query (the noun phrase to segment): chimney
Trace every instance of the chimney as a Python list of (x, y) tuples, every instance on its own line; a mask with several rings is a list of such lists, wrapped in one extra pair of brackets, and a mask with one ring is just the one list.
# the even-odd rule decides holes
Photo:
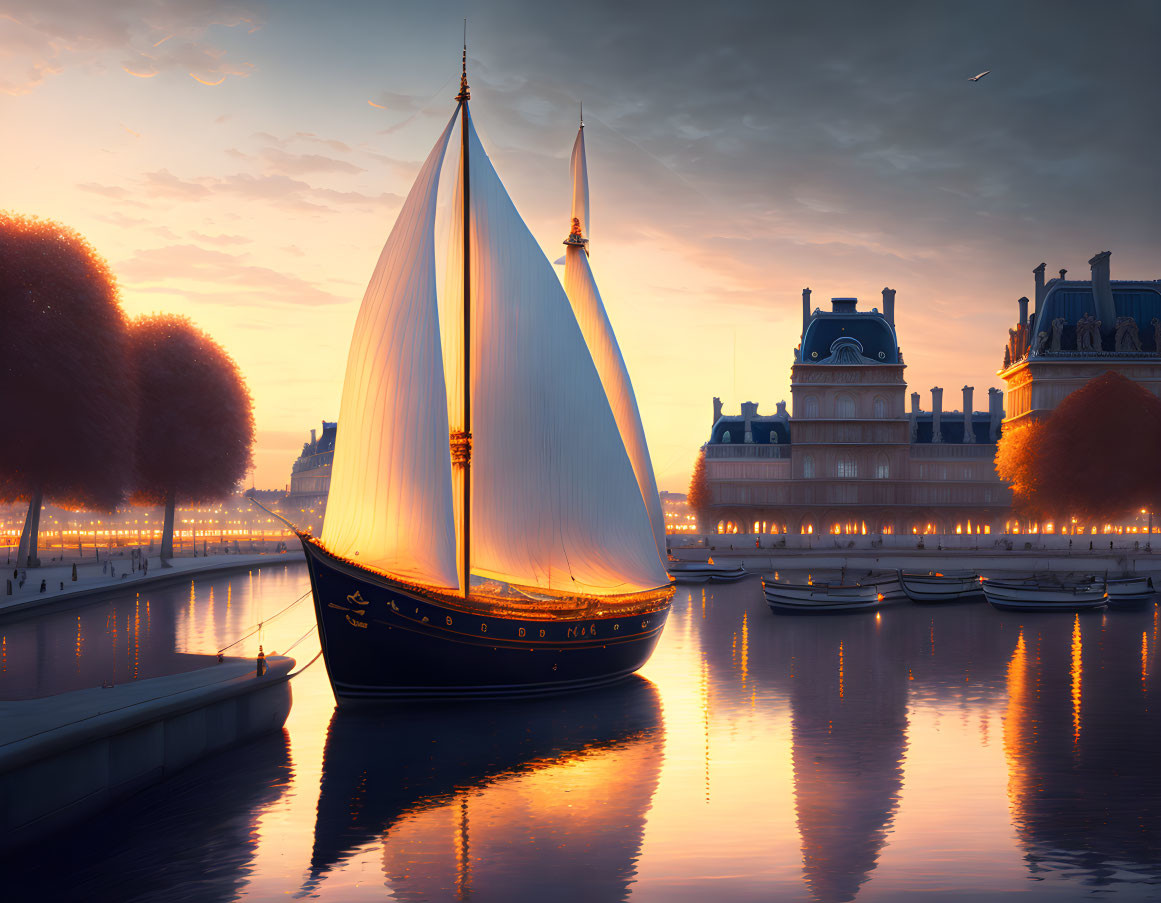
[(911, 412), (909, 417), (910, 425), (910, 441), (914, 442), (917, 435), (918, 416), (920, 412), (920, 394), (917, 392), (911, 392)]
[(313, 447), (316, 443), (316, 430), (311, 428), (311, 446)]
[(802, 291), (802, 312), (803, 316), (802, 325), (802, 334), (804, 337), (811, 315), (811, 288), (804, 288)]
[(920, 405), (920, 401), (921, 397), (919, 392), (911, 392), (911, 412), (913, 416), (919, 414), (921, 410)]
[(885, 287), (882, 291), (883, 299), (883, 314), (887, 321), (894, 327), (895, 321), (894, 315), (895, 311), (895, 298), (896, 290)]
[(746, 443), (753, 443), (752, 424), (752, 419), (757, 416), (758, 403), (744, 402), (741, 406), (741, 410), (744, 421), (744, 436), (743, 441)]
[(992, 443), (998, 441), (1000, 433), (1000, 427), (1004, 416), (1003, 405), (1003, 392), (996, 388), (989, 388), (989, 439)]
[(858, 299), (854, 297), (831, 297), (832, 311), (836, 313), (852, 313), (856, 312)]
[(1029, 299), (1026, 297), (1022, 297), (1018, 299), (1019, 315), (1019, 322), (1022, 327), (1027, 327), (1028, 323), (1028, 311)]
[(1059, 279), (1063, 281), (1066, 277), (1067, 271), (1066, 267), (1059, 270)]
[[(975, 439), (973, 425), (973, 399), (974, 387), (965, 385), (962, 390), (963, 394), (963, 406), (964, 428), (962, 443), (974, 443)], [(1026, 307), (1027, 299), (1022, 299)]]
[(1112, 335), (1115, 331), (1116, 312), (1111, 289), (1109, 259), (1112, 252), (1106, 251), (1097, 254), (1089, 260), (1092, 279), (1092, 292), (1096, 309), (1096, 316), (1102, 323), (1101, 332), (1106, 335)]
[(931, 389), (932, 397), (932, 443), (942, 443), (941, 426), (942, 402), (942, 397), (943, 389), (939, 387), (934, 387)]
[(722, 403), (720, 397), (713, 397), (713, 426), (721, 419), (722, 413)]
[(1043, 262), (1033, 270), (1035, 287), (1034, 296), (1033, 320), (1042, 308), (1045, 292), (1044, 288), (1045, 282), (1045, 274), (1046, 264)]

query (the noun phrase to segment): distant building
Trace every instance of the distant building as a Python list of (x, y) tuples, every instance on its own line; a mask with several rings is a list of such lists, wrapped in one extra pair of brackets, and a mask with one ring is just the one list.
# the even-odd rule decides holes
[(304, 444), (302, 453), (292, 466), (290, 490), (285, 503), (288, 510), (318, 508), (325, 506), (330, 484), (332, 463), (338, 422), (323, 421), (321, 435), (317, 435), (313, 428), (310, 433), (311, 439)]
[(665, 521), (666, 533), (692, 533), (697, 531), (696, 518), (688, 504), (687, 496), (684, 494), (664, 491), (660, 491), (659, 495)]
[(740, 415), (722, 415), (720, 400), (714, 398), (714, 422), (705, 449), (711, 509), (702, 528), (712, 532), (819, 533), (992, 533), (1004, 529), (1011, 493), (994, 471), (994, 455), (1003, 417), (1003, 397), (999, 390), (989, 389), (989, 410), (973, 412), (973, 386), (963, 386), (963, 410), (943, 411), (943, 389), (933, 387), (931, 411), (921, 411), (919, 393), (911, 393), (911, 412), (906, 411), (905, 365), (894, 327), (895, 290), (883, 289), (883, 310), (858, 311), (856, 298), (833, 298), (830, 311), (810, 310), (810, 289), (803, 291), (803, 331), (791, 370), (792, 417), (780, 401), (774, 415), (759, 416), (757, 403), (744, 402)]
[(1161, 280), (1110, 280), (1110, 252), (1100, 252), (1091, 259), (1089, 280), (1066, 280), (1067, 271), (1046, 282), (1044, 262), (1034, 269), (1034, 300), (1031, 315), (1027, 296), (1018, 300), (1018, 321), (1009, 334), (999, 375), (1006, 382), (1008, 405), (1006, 424), (1043, 416), (1054, 409), (1067, 395), (1101, 373), (1113, 369), (1161, 396)]

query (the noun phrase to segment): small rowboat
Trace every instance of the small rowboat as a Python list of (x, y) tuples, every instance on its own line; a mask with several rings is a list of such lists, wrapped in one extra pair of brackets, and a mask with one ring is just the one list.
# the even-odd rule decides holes
[(1106, 605), (1108, 598), (1103, 581), (1069, 584), (1050, 581), (999, 581), (990, 579), (982, 581), (983, 591), (989, 603), (1001, 610), (1036, 611), (1076, 611), (1101, 609)]
[(899, 578), (906, 596), (916, 603), (932, 603), (947, 602), (979, 598), (982, 592), (980, 575), (967, 572), (957, 572), (918, 574), (899, 571)]
[(844, 584), (788, 584), (779, 582), (770, 577), (763, 577), (763, 587), (768, 606), (776, 613), (842, 613), (877, 609), (885, 603), (883, 597), (874, 585)]
[(731, 566), (715, 564), (711, 562), (671, 562), (665, 566), (677, 584), (697, 584), (709, 582), (719, 583), (734, 582), (746, 576), (746, 570), (740, 566)]
[(1148, 601), (1154, 595), (1154, 588), (1151, 578), (1147, 576), (1130, 576), (1132, 577), (1108, 578), (1106, 584), (1109, 605), (1115, 607), (1122, 606), (1127, 607)]

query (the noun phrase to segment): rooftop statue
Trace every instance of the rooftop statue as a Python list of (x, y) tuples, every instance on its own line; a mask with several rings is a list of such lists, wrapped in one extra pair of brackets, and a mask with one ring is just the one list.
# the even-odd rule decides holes
[(1063, 317), (1059, 317), (1052, 320), (1051, 327), (1051, 336), (1050, 353), (1058, 353), (1061, 351), (1061, 341), (1063, 329), (1066, 322)]
[(1137, 325), (1134, 318), (1129, 316), (1124, 316), (1116, 318), (1115, 350), (1119, 352), (1141, 352), (1142, 348)]
[(1046, 348), (1049, 338), (1048, 332), (1044, 331), (1040, 331), (1037, 335), (1032, 350), (1032, 355), (1041, 355), (1045, 353)]
[(1155, 353), (1161, 353), (1161, 319), (1154, 317), (1151, 322), (1154, 331)]
[(1103, 350), (1100, 331), (1102, 322), (1086, 312), (1076, 324), (1077, 350), (1084, 352), (1098, 352)]

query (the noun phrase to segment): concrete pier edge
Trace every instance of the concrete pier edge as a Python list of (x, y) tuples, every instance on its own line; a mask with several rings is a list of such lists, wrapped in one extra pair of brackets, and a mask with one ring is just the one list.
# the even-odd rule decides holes
[(104, 807), (170, 775), (204, 757), (283, 726), (291, 708), (289, 677), (295, 660), (285, 656), (271, 656), (265, 676), (257, 677), (254, 660), (234, 658), (196, 671), (130, 683), (113, 688), (94, 688), (40, 699), (0, 702), (0, 850), (6, 853), (95, 813)]

